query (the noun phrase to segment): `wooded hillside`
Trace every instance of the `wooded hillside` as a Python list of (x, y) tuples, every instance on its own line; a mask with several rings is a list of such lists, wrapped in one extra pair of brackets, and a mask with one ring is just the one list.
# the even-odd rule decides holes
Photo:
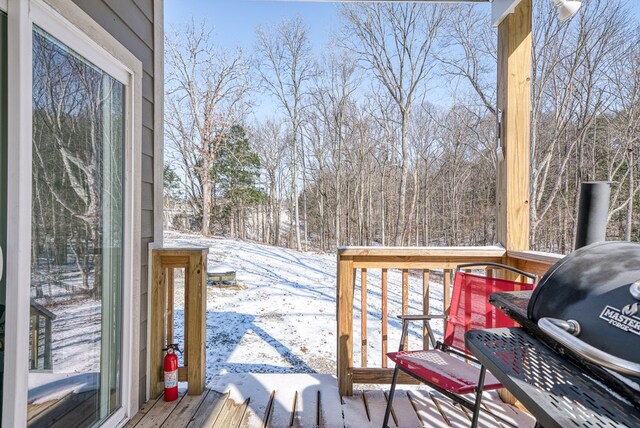
[[(322, 50), (312, 49), (308, 27), (299, 17), (257, 29), (253, 52), (216, 48), (215, 37), (206, 23), (186, 25), (167, 35), (165, 210), (165, 226), (260, 240), (271, 244), (327, 250), (339, 245), (479, 245), (495, 243), (495, 181), (500, 149), (496, 140), (496, 34), (487, 9), (460, 5), (368, 3), (342, 6), (333, 42)], [(640, 241), (640, 28), (624, 0), (587, 0), (574, 20), (561, 23), (550, 1), (538, 0), (534, 2), (531, 134), (531, 249), (565, 253), (572, 250), (580, 181), (612, 181), (612, 192), (608, 238)], [(256, 113), (257, 94), (269, 94), (274, 110), (272, 116)]]

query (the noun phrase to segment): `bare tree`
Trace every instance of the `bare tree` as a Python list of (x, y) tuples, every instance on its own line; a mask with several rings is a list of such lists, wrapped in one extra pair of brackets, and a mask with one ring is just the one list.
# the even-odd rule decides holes
[(343, 8), (345, 20), (345, 34), (344, 45), (356, 54), (368, 70), (372, 71), (375, 77), (391, 96), (399, 112), (400, 122), (400, 157), (401, 175), (399, 189), (399, 199), (394, 243), (400, 245), (406, 241), (406, 204), (407, 182), (409, 168), (408, 161), (407, 132), (414, 102), (424, 90), (423, 84), (435, 62), (431, 61), (437, 34), (444, 20), (443, 9), (439, 6), (428, 6), (416, 4), (382, 3), (347, 6)]
[(301, 250), (300, 223), (298, 192), (298, 148), (302, 115), (304, 108), (303, 102), (306, 92), (306, 87), (314, 73), (307, 27), (299, 17), (281, 22), (278, 26), (269, 29), (261, 28), (257, 30), (258, 39), (257, 48), (260, 59), (260, 73), (265, 87), (277, 100), (280, 105), (285, 111), (291, 125), (291, 143), (292, 151), (291, 162), (292, 178), (291, 201), (293, 209), (292, 225), (295, 229), (296, 249)]
[[(625, 54), (620, 48), (621, 42), (628, 30), (628, 24), (622, 4), (617, 1), (592, 0), (582, 11), (574, 22), (559, 24), (551, 6), (543, 3), (536, 17), (534, 36), (535, 49), (533, 54), (534, 68), (532, 83), (532, 181), (531, 204), (531, 242), (535, 249), (538, 245), (537, 231), (546, 216), (554, 211), (555, 198), (566, 198), (568, 190), (567, 174), (574, 170), (575, 178), (574, 189), (582, 179), (606, 179), (605, 175), (593, 176), (585, 166), (585, 149), (598, 124), (597, 119), (611, 107), (613, 101), (608, 88), (610, 80), (607, 70)], [(569, 206), (576, 207), (577, 192), (572, 191), (572, 200), (565, 201)], [(569, 220), (572, 225), (575, 221), (575, 208)], [(572, 161), (577, 158), (577, 165)]]
[(198, 25), (194, 23), (174, 30), (166, 39), (166, 110), (165, 114), (166, 134), (173, 150), (173, 161), (181, 164), (186, 190), (192, 201), (196, 201), (202, 218), (201, 226), (202, 234), (207, 236), (211, 233), (210, 220), (213, 192), (211, 171), (215, 163), (219, 145), (224, 141), (224, 133), (242, 114), (246, 107), (245, 98), (249, 90), (249, 65), (246, 61), (241, 50), (230, 52), (221, 50), (213, 45), (211, 34), (204, 21)]
[[(314, 87), (312, 93), (312, 108), (311, 113), (320, 117), (326, 130), (327, 137), (323, 143), (331, 149), (331, 163), (333, 167), (335, 198), (334, 232), (336, 245), (341, 245), (342, 234), (341, 229), (341, 220), (343, 216), (344, 202), (342, 198), (344, 140), (345, 136), (345, 125), (348, 121), (347, 116), (354, 101), (354, 94), (358, 86), (356, 79), (356, 64), (354, 59), (345, 52), (339, 52), (331, 51), (322, 63), (326, 64), (324, 68), (314, 81)], [(314, 151), (317, 160), (320, 153), (317, 146)], [(320, 135), (317, 123), (313, 134)], [(314, 123), (312, 118), (309, 123)]]
[(265, 241), (274, 245), (280, 245), (281, 203), (285, 197), (285, 181), (288, 181), (287, 154), (286, 140), (284, 134), (282, 121), (275, 119), (269, 119), (253, 128), (251, 139), (254, 143), (254, 149), (260, 158), (264, 174), (262, 178), (264, 187), (268, 196), (267, 205), (267, 230)]

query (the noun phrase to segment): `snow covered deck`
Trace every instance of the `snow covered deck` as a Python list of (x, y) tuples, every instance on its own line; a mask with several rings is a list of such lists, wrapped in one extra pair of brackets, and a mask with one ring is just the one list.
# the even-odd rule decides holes
[[(200, 396), (185, 395), (186, 389), (181, 390), (179, 400), (165, 403), (162, 399), (149, 401), (140, 412), (125, 427), (218, 427), (222, 428), (243, 427), (343, 427), (365, 428), (381, 426), (386, 404), (386, 391), (380, 390), (357, 391), (352, 397), (339, 397), (336, 377), (329, 375), (307, 374), (230, 374), (219, 378), (212, 389), (208, 389)], [(391, 427), (469, 427), (471, 414), (454, 405), (446, 398), (432, 390), (408, 388), (396, 391)], [(483, 406), (519, 427), (533, 427), (536, 421), (529, 415), (501, 402), (495, 393), (485, 393)], [(502, 425), (489, 414), (482, 412), (479, 426), (488, 428)]]

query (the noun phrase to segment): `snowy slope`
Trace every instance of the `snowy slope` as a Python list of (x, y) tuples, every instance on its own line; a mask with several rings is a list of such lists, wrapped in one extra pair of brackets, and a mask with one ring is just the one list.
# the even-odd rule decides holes
[[(216, 376), (228, 373), (281, 373), (304, 372), (335, 373), (336, 349), (336, 255), (303, 252), (238, 240), (221, 239), (165, 232), (165, 247), (200, 246), (209, 247), (209, 265), (224, 263), (236, 269), (238, 281), (245, 285), (247, 289), (232, 289), (209, 286), (207, 297), (207, 383), (212, 385)], [(368, 276), (368, 358), (370, 367), (380, 367), (381, 361), (380, 270), (370, 270)], [(401, 312), (401, 272), (389, 271), (389, 350), (395, 349), (399, 340), (400, 326), (395, 316)], [(354, 362), (359, 363), (360, 289), (358, 284), (355, 291), (354, 328)], [(413, 277), (410, 281), (410, 312), (417, 313), (421, 311), (421, 280)], [(183, 293), (176, 282), (176, 341), (182, 343)], [(430, 296), (434, 309), (442, 307), (441, 293)], [(411, 342), (417, 346), (421, 340), (416, 327)], [(441, 288), (434, 284), (435, 291)]]

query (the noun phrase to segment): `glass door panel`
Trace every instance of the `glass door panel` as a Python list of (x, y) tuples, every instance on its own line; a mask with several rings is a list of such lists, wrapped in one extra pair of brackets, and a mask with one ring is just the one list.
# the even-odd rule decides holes
[(33, 33), (33, 114), (32, 202), (29, 411), (29, 426), (47, 426), (53, 423), (70, 426), (97, 426), (121, 406), (122, 329), (123, 159), (124, 148), (125, 86), (44, 31), (36, 27)]

